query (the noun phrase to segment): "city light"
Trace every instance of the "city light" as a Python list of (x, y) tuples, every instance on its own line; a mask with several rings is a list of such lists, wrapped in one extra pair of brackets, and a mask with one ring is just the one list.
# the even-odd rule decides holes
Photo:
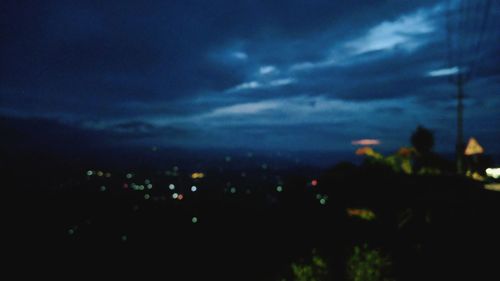
[(370, 210), (366, 209), (359, 209), (353, 208), (349, 208), (346, 210), (348, 215), (352, 217), (356, 217), (360, 218), (364, 220), (371, 220), (375, 219), (376, 216), (374, 212)]
[(359, 140), (354, 140), (350, 143), (353, 145), (360, 145), (365, 146), (374, 145), (378, 145), (380, 144), (380, 140), (376, 139), (361, 139)]
[(496, 179), (500, 178), (500, 168), (487, 168), (486, 171), (486, 175), (488, 176)]
[(191, 176), (192, 179), (201, 179), (205, 177), (204, 173), (198, 172), (194, 172), (196, 173), (192, 173)]
[(495, 191), (500, 191), (500, 183), (488, 183), (490, 184), (485, 184), (484, 187), (485, 189)]

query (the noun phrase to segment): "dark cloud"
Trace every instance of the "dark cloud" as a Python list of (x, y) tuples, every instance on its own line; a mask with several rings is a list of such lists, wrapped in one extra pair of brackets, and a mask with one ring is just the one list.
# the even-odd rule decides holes
[[(403, 116), (396, 127), (414, 127), (418, 121), (439, 122), (435, 127), (446, 128), (452, 117), (454, 88), (446, 82), (446, 77), (429, 77), (429, 71), (447, 68), (443, 0), (415, 1), (381, 0), (375, 1), (196, 1), (7, 1), (0, 3), (0, 110), (1, 114), (57, 120), (88, 132), (97, 132), (112, 139), (151, 141), (168, 143), (176, 138), (188, 145), (201, 145), (195, 138), (205, 135), (207, 144), (224, 143), (222, 139), (233, 139), (241, 144), (249, 143), (244, 136), (252, 134), (274, 145), (291, 141), (298, 147), (306, 145), (308, 136), (314, 134), (325, 139), (342, 139), (337, 145), (366, 132), (373, 135), (387, 133), (387, 116)], [(478, 59), (473, 78), (465, 90), (480, 110), (472, 117), (480, 123), (499, 117), (489, 104), (497, 104), (500, 70), (496, 55), (500, 51), (495, 29), (491, 29), (498, 21), (498, 2), (485, 33), (482, 51), (474, 54)], [(362, 133), (342, 124), (350, 124), (364, 121)], [(498, 131), (491, 129), (479, 133), (487, 138), (498, 137)], [(418, 112), (421, 108), (438, 110), (420, 118)], [(475, 29), (462, 30), (467, 38), (474, 38)], [(239, 108), (259, 111), (253, 114), (233, 112)], [(325, 104), (331, 107), (332, 119), (325, 118)], [(226, 122), (233, 122), (239, 126), (228, 131)], [(298, 121), (279, 125), (285, 117)], [(328, 141), (317, 141), (317, 146), (328, 147)], [(402, 143), (407, 136), (390, 136)], [(213, 117), (222, 112), (231, 112), (231, 116)], [(307, 110), (300, 106), (301, 101), (312, 107)], [(260, 113), (262, 106), (274, 109)], [(329, 134), (327, 128), (333, 127), (337, 133)], [(275, 106), (290, 106), (290, 110), (279, 109)], [(368, 117), (367, 111), (377, 115)], [(363, 108), (358, 112), (350, 109)], [(342, 108), (340, 115), (337, 106)]]

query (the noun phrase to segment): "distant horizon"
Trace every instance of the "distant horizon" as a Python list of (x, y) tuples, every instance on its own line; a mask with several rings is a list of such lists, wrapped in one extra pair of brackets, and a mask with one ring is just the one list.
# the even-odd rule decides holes
[[(49, 138), (78, 136), (81, 142), (121, 146), (135, 144), (208, 148), (213, 147), (249, 147), (261, 149), (349, 151), (353, 140), (378, 139), (382, 143), (379, 149), (386, 151), (409, 145), (410, 134), (420, 125), (435, 132), (436, 151), (454, 151), (457, 131), (457, 85), (449, 82), (462, 74), (469, 78), (464, 86), (464, 141), (473, 136), (490, 152), (500, 152), (500, 130), (497, 124), (500, 119), (500, 68), (496, 59), (500, 50), (498, 31), (500, 8), (497, 0), (489, 6), (483, 0), (470, 7), (465, 18), (455, 1), (437, 0), (409, 1), (266, 1), (258, 2), (218, 0), (207, 3), (200, 1), (149, 1), (145, 3), (130, 0), (119, 3), (86, 1), (71, 2), (63, 1), (40, 2), (2, 1), (2, 43), (0, 47), (0, 114), (10, 127), (21, 126), (19, 118), (28, 118), (45, 128), (25, 128), (28, 135), (52, 134)], [(452, 33), (447, 27), (448, 13), (460, 28)], [(462, 61), (450, 61), (450, 55), (459, 53)]]

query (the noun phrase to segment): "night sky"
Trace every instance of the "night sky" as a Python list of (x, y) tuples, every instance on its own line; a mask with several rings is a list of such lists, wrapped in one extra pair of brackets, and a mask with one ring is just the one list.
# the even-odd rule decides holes
[[(88, 136), (108, 135), (107, 142), (130, 145), (181, 146), (188, 148), (226, 148), (248, 147), (260, 149), (347, 151), (353, 149), (350, 141), (366, 138), (381, 139), (381, 149), (392, 150), (409, 144), (409, 136), (419, 124), (434, 130), (438, 151), (452, 152), (455, 144), (456, 88), (446, 80), (454, 66), (447, 63), (446, 23), (446, 1), (295, 1), (7, 1), (0, 3), (0, 115), (11, 124), (26, 119), (44, 120), (43, 124), (70, 128)], [(480, 59), (473, 77), (465, 86), (465, 137), (475, 136), (488, 152), (500, 152), (500, 95), (500, 52), (499, 35), (500, 1), (492, 1), (491, 13), (479, 54)], [(481, 28), (473, 25), (468, 31), (471, 37)]]

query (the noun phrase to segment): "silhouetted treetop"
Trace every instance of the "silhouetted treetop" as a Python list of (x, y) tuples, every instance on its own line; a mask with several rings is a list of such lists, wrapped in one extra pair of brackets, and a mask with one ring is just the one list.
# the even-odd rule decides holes
[(432, 131), (421, 126), (418, 126), (411, 136), (411, 142), (413, 146), (419, 153), (423, 154), (427, 154), (431, 152), (433, 148), (434, 144), (434, 137)]

